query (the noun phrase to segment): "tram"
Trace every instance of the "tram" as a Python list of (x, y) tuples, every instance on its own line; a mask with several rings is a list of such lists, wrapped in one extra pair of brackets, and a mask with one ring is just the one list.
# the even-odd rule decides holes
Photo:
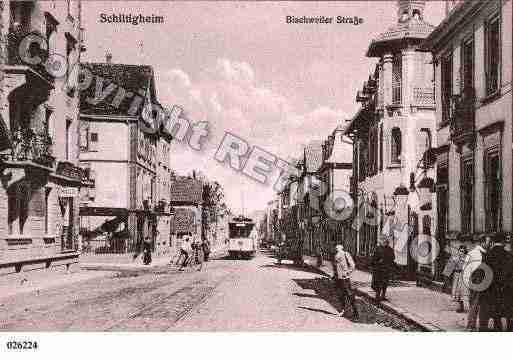
[(251, 258), (256, 253), (258, 237), (257, 235), (254, 221), (252, 219), (241, 216), (232, 219), (228, 224), (229, 239), (228, 248), (230, 258), (241, 257)]

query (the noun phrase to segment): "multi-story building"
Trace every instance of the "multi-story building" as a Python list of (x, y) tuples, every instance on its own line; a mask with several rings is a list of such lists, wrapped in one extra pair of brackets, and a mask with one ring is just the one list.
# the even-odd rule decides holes
[(352, 172), (352, 144), (348, 138), (344, 136), (344, 126), (338, 125), (324, 143), (323, 146), (322, 164), (318, 172), (318, 176), (322, 183), (320, 200), (320, 204), (322, 216), (321, 224), (322, 232), (324, 233), (322, 245), (325, 253), (329, 255), (328, 259), (333, 254), (335, 245), (339, 243), (343, 244), (346, 250), (354, 254), (356, 253), (356, 233), (351, 225), (353, 218), (348, 197), (350, 192)]
[(173, 207), (176, 214), (172, 220), (171, 231), (171, 246), (177, 249), (180, 244), (182, 236), (190, 232), (195, 239), (201, 239), (206, 234), (202, 233), (204, 228), (203, 223), (203, 182), (193, 176), (176, 176), (171, 179), (170, 194), (170, 205)]
[[(361, 265), (365, 265), (373, 252), (379, 235), (387, 223), (399, 224), (400, 230), (392, 231), (392, 243), (396, 250), (396, 262), (412, 277), (418, 268), (409, 248), (412, 241), (417, 236), (421, 222), (422, 233), (428, 234), (433, 233), (433, 209), (431, 190), (434, 174), (424, 153), (434, 146), (433, 140), (435, 132), (434, 96), (432, 80), (433, 70), (430, 53), (421, 49), (421, 44), (434, 28), (423, 19), (426, 1), (398, 0), (397, 23), (375, 38), (369, 45), (367, 56), (380, 59), (374, 70), (355, 98), (363, 105), (346, 128), (345, 134), (352, 137), (354, 148), (353, 165), (359, 224), (357, 243), (358, 247), (357, 257)], [(397, 232), (409, 233), (408, 245), (398, 237)], [(411, 229), (403, 232), (402, 227)]]
[(80, 62), (80, 54), (85, 49), (82, 38), (80, 1), (1, 1), (0, 6), (0, 59), (1, 63), (0, 104), (0, 177), (0, 272), (27, 270), (77, 262), (80, 246), (78, 222), (79, 196), (81, 189), (91, 185), (86, 173), (79, 166), (78, 133), (79, 120), (78, 111), (77, 69)]
[(266, 212), (266, 223), (267, 241), (269, 245), (274, 245), (278, 239), (276, 236), (276, 231), (275, 224), (277, 221), (277, 211), (278, 203), (277, 199), (273, 199), (267, 203)]
[[(446, 259), (456, 246), (463, 244), (471, 246), (471, 241), (480, 233), (511, 232), (513, 219), (512, 182), (512, 39), (512, 3), (508, 0), (493, 0), (489, 1), (456, 1), (446, 17), (427, 39), (424, 46), (432, 51), (435, 65), (436, 121), (436, 138), (437, 142), (436, 171), (437, 210), (436, 233), (442, 252), (441, 259)], [(443, 268), (443, 260), (439, 267)]]
[[(144, 119), (143, 112), (144, 105), (150, 103), (158, 107), (169, 117), (169, 112), (162, 108), (157, 99), (153, 68), (146, 65), (113, 64), (111, 54), (107, 54), (106, 63), (83, 63), (83, 71), (88, 73), (91, 82), (88, 88), (81, 93), (80, 104), (80, 163), (95, 174), (96, 188), (94, 197), (82, 203), (80, 211), (81, 221), (86, 243), (86, 252), (93, 253), (100, 251), (122, 253), (136, 251), (141, 239), (142, 222), (147, 212), (157, 212), (157, 235), (154, 248), (158, 253), (169, 247), (169, 196), (171, 176), (170, 163), (170, 133), (166, 127), (153, 128), (154, 131), (149, 131), (150, 124)], [(107, 81), (113, 89), (107, 96), (97, 99), (97, 87), (102, 88)], [(117, 97), (128, 92), (141, 96)]]

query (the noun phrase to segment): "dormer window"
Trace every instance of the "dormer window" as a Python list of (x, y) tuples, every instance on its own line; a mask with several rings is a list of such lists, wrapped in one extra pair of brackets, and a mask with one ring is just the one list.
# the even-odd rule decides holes
[(421, 13), (419, 9), (414, 9), (412, 14), (414, 19), (418, 20), (422, 20), (422, 18)]

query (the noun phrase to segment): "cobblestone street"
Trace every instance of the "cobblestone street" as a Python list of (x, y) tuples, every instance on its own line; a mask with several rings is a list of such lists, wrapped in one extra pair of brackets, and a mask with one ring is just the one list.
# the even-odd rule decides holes
[(37, 292), (6, 297), (0, 301), (0, 331), (165, 331), (242, 330), (287, 330), (372, 331), (415, 330), (398, 320), (358, 298), (358, 306), (362, 314), (358, 323), (337, 316), (340, 305), (335, 297), (331, 280), (306, 268), (298, 268), (288, 264), (276, 265), (274, 259), (264, 254), (259, 254), (251, 260), (232, 260), (225, 258), (211, 261), (206, 271), (179, 272), (167, 267), (157, 267), (151, 272), (134, 271), (114, 272), (106, 276)]

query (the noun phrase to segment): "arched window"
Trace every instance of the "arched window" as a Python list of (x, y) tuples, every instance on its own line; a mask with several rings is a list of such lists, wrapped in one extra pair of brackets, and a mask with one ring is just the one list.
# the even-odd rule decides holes
[(399, 128), (393, 128), (391, 134), (391, 163), (398, 164), (402, 163), (401, 162), (402, 140), (401, 132)]

